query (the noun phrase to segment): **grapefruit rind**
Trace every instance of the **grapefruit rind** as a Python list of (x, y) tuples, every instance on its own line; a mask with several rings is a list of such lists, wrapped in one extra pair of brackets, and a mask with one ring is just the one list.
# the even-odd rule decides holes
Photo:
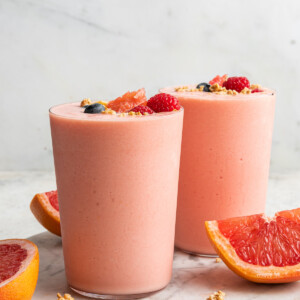
[(18, 244), (23, 248), (27, 250), (27, 257), (22, 263), (18, 272), (11, 277), (4, 281), (0, 283), (0, 299), (11, 300), (29, 300), (31, 299), (35, 289), (38, 277), (39, 267), (39, 254), (37, 246), (29, 240), (15, 239), (8, 240), (4, 240), (0, 241), (1, 244)]
[(250, 281), (260, 283), (282, 283), (291, 282), (295, 281), (300, 280), (300, 264), (295, 265), (291, 266), (280, 267), (274, 266), (262, 266), (250, 264), (240, 259), (235, 250), (231, 245), (228, 239), (220, 232), (217, 221), (206, 221), (205, 226), (209, 239), (215, 249), (217, 253), (227, 266), (234, 272), (240, 276)]
[(34, 215), (41, 225), (45, 227), (47, 230), (56, 235), (61, 236), (60, 221), (60, 216), (59, 211), (56, 210), (50, 203), (45, 193), (40, 193), (35, 195), (31, 202), (30, 207), (31, 210)]

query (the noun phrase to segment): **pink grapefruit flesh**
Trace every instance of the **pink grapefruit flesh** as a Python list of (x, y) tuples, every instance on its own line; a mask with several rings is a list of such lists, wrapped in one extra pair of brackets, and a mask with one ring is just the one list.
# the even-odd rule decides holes
[(300, 208), (292, 210), (279, 212), (272, 218), (267, 217), (262, 214), (253, 215), (244, 217), (239, 217), (216, 221), (207, 221), (205, 225), (209, 237), (219, 255), (229, 267), (238, 274), (245, 278), (255, 282), (276, 283), (295, 281), (300, 279)]

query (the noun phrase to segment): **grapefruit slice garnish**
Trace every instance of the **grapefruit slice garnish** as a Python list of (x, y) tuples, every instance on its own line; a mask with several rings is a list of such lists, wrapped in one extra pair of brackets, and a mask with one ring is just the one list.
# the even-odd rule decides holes
[(229, 268), (237, 274), (251, 281), (265, 283), (279, 283), (290, 282), (300, 280), (300, 208), (292, 210), (277, 212), (273, 218), (267, 217), (263, 214), (232, 218), (218, 221), (206, 221), (205, 224), (208, 236), (219, 255)]
[(39, 255), (37, 246), (30, 241), (18, 239), (14, 239), (10, 240), (4, 240), (0, 241), (0, 299), (11, 300), (29, 300), (31, 299), (35, 289), (38, 277), (39, 265)]
[(30, 207), (32, 212), (36, 218), (47, 230), (61, 237), (59, 208), (58, 204), (57, 191), (50, 191), (52, 192), (39, 193), (35, 195), (31, 202)]
[(221, 86), (223, 86), (223, 83), (227, 80), (228, 76), (227, 74), (226, 74), (222, 76), (218, 75), (215, 77), (210, 81), (209, 82), (210, 86), (211, 85), (218, 83)]
[(129, 111), (135, 107), (139, 105), (144, 104), (147, 100), (145, 93), (145, 89), (143, 88), (136, 91), (130, 92), (125, 93), (123, 96), (119, 97), (112, 101), (108, 102), (107, 107), (117, 112), (118, 113), (124, 113)]

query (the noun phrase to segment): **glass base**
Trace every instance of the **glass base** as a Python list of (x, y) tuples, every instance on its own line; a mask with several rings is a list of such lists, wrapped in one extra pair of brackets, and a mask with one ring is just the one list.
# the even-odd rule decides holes
[(164, 289), (164, 288), (161, 289), (156, 291), (138, 294), (122, 295), (104, 294), (97, 294), (81, 291), (70, 286), (71, 289), (75, 292), (83, 296), (96, 299), (103, 299), (118, 300), (135, 299), (139, 299), (143, 298), (148, 297)]
[(216, 258), (219, 256), (216, 254), (207, 254), (194, 252), (183, 249), (176, 246), (176, 249), (185, 253), (196, 256), (210, 258)]

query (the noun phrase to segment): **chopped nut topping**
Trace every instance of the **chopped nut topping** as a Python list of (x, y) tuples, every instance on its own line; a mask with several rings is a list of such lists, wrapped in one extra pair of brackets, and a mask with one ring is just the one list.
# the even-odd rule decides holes
[(105, 111), (101, 112), (104, 114), (107, 114), (116, 115), (116, 111), (112, 110), (113, 109), (106, 108)]
[(124, 117), (128, 115), (128, 113), (121, 113), (117, 116), (122, 117)]
[(217, 83), (216, 83), (212, 85), (211, 85), (209, 89), (210, 89), (211, 92), (217, 93), (224, 92), (226, 95), (226, 90), (227, 92), (226, 88), (221, 86)]
[(211, 295), (206, 299), (208, 300), (224, 300), (225, 294), (225, 293), (219, 290), (219, 291), (216, 292)]
[(178, 92), (183, 92), (188, 90), (188, 86), (183, 86), (181, 87), (175, 88), (175, 91)]
[(250, 89), (252, 90), (257, 89), (261, 89), (261, 85), (257, 84), (251, 84)]
[(226, 91), (227, 95), (236, 95), (239, 93), (237, 91), (233, 90), (229, 90), (231, 89), (227, 90)]
[(90, 100), (92, 99), (88, 98), (86, 98), (82, 100), (80, 106), (82, 107), (86, 105), (90, 105), (96, 103), (102, 104), (106, 109), (107, 106), (107, 102), (101, 101), (96, 101), (94, 102)]
[(86, 98), (82, 100), (80, 106), (82, 107), (86, 105), (91, 105), (92, 103), (91, 99), (90, 98)]
[(64, 296), (63, 296), (59, 293), (57, 293), (57, 300), (74, 300), (74, 298), (69, 294), (64, 294)]
[(239, 93), (244, 94), (251, 94), (251, 90), (246, 87)]
[(107, 102), (101, 101), (97, 101), (94, 103), (97, 103), (102, 104), (106, 109), (107, 105)]
[(222, 261), (221, 258), (217, 257), (216, 259), (216, 263), (220, 263)]
[(203, 91), (204, 87), (204, 86), (199, 87), (201, 88), (190, 88), (187, 86), (183, 86), (181, 87), (175, 88), (175, 91), (178, 92), (199, 92)]
[(128, 115), (133, 116), (142, 116), (142, 113), (140, 112), (136, 112), (130, 111), (128, 114)]
[[(236, 91), (234, 90), (228, 90), (224, 87), (221, 86), (217, 83), (214, 84), (209, 87), (209, 88), (211, 92), (220, 95), (236, 95), (240, 94)], [(182, 86), (175, 88), (176, 93), (177, 92), (202, 92), (204, 88), (204, 86), (200, 86), (199, 88), (190, 88), (187, 86)], [(249, 88), (245, 88), (239, 93), (244, 94), (251, 94), (251, 91), (258, 88), (259, 89), (261, 89), (261, 86), (258, 84), (253, 84), (250, 86), (250, 90)]]

